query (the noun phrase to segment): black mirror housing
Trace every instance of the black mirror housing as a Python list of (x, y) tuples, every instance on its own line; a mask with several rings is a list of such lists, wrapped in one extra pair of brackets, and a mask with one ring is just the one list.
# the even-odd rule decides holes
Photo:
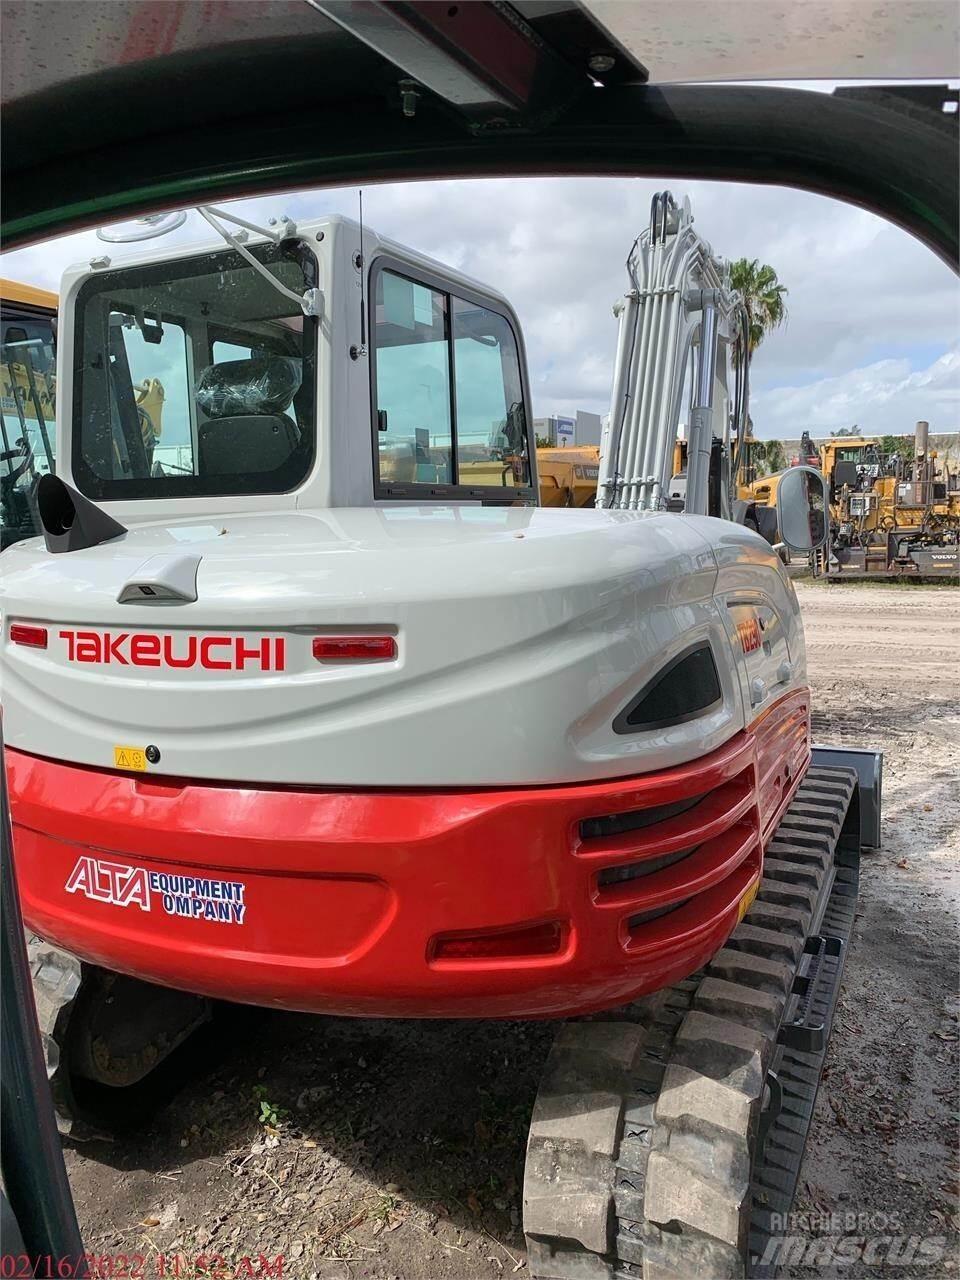
[(40, 478), (37, 489), (37, 505), (47, 551), (54, 554), (84, 549), (109, 541), (126, 533), (127, 529), (55, 475), (45, 475)]

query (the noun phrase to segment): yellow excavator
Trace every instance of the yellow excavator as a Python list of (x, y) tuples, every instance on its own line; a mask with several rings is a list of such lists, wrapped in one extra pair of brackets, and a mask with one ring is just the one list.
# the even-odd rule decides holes
[[(54, 431), (56, 401), (56, 332), (58, 295), (32, 285), (0, 278), (0, 473), (0, 509), (2, 513), (1, 548), (40, 532), (36, 519), (35, 488), (41, 475), (55, 474)], [(157, 377), (147, 377), (134, 386), (134, 397), (146, 451), (151, 459), (162, 432), (164, 389)]]
[(55, 364), (57, 296), (52, 292), (0, 278), (0, 548), (39, 532), (34, 491), (41, 475), (55, 472), (53, 445), (56, 384)]

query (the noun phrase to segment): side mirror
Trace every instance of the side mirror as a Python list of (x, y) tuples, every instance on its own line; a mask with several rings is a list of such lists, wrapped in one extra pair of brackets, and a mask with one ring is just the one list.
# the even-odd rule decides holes
[(47, 551), (54, 554), (90, 548), (125, 534), (128, 530), (55, 475), (45, 474), (39, 478), (36, 493), (37, 506)]
[(828, 510), (825, 478), (820, 471), (810, 467), (799, 466), (790, 468), (781, 474), (777, 490), (777, 517), (781, 539), (791, 551), (805, 554), (823, 547), (827, 540)]

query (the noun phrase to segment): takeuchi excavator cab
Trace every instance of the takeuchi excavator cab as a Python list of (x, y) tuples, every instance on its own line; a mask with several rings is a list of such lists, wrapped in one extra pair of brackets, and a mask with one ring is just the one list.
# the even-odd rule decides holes
[(238, 498), (252, 508), (357, 505), (443, 499), (495, 504), (533, 503), (537, 494), (527, 375), (519, 325), (505, 298), (379, 236), (344, 218), (330, 218), (293, 228), (275, 242), (171, 250), (165, 243), (120, 262), (101, 258), (67, 273), (64, 282), (64, 341), (77, 352), (77, 362), (63, 369), (61, 395), (76, 408), (64, 440), (63, 467), (82, 494), (124, 519), (144, 520), (168, 511), (171, 499), (183, 513), (235, 509)]

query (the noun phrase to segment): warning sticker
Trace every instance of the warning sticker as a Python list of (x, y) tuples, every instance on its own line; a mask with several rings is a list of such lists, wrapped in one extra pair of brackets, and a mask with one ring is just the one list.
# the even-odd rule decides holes
[(147, 761), (144, 749), (137, 747), (117, 745), (114, 749), (114, 758), (116, 767), (133, 771), (147, 771)]
[(738, 923), (742, 921), (747, 911), (752, 904), (757, 895), (759, 887), (759, 879), (751, 887), (743, 896), (740, 901), (738, 908)]

